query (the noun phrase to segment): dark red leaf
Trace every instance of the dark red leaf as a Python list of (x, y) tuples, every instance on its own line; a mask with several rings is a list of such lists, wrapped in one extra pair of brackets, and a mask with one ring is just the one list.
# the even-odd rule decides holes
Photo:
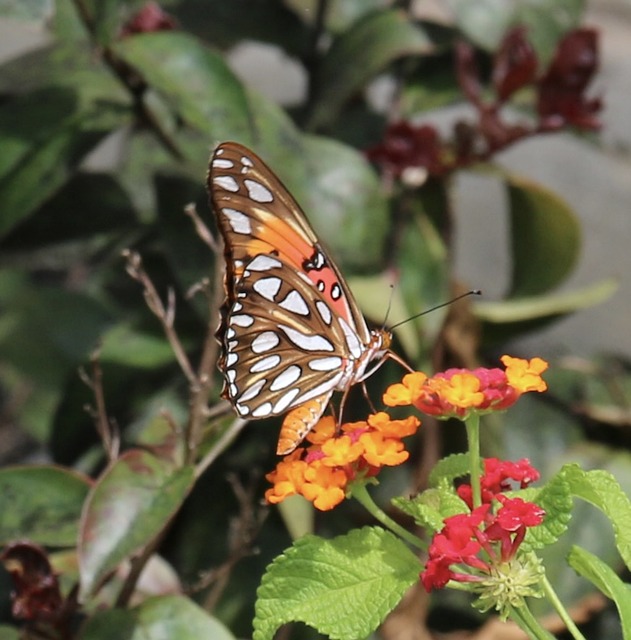
[(539, 83), (538, 108), (541, 129), (557, 129), (567, 124), (582, 128), (593, 129), (600, 127), (600, 123), (596, 115), (602, 108), (602, 100), (598, 98), (587, 98), (584, 94), (599, 65), (598, 40), (598, 32), (593, 29), (584, 28), (573, 31), (566, 35), (558, 45), (555, 56), (545, 74)]
[(427, 125), (415, 126), (405, 121), (400, 121), (390, 125), (387, 129), (382, 142), (366, 150), (367, 158), (395, 177), (400, 177), (405, 169), (423, 167), (432, 175), (440, 175), (445, 171), (441, 158), (439, 137), (435, 128)]
[(518, 26), (508, 32), (501, 43), (494, 60), (492, 81), (495, 91), (500, 101), (504, 102), (516, 91), (535, 82), (538, 63), (536, 54), (526, 36), (526, 27)]
[(475, 58), (475, 51), (471, 45), (463, 41), (458, 41), (455, 47), (455, 59), (457, 79), (461, 90), (470, 102), (477, 107), (481, 107), (481, 89), (477, 64)]
[(176, 20), (162, 9), (156, 1), (151, 1), (146, 3), (143, 7), (126, 22), (121, 31), (121, 36), (124, 37), (139, 33), (152, 32), (176, 29), (178, 25)]
[(14, 587), (12, 594), (12, 612), (14, 617), (21, 620), (38, 621), (46, 621), (55, 620), (62, 611), (63, 599), (61, 594), (57, 577), (54, 573), (44, 549), (34, 543), (21, 541), (6, 546), (0, 557), (12, 579)]

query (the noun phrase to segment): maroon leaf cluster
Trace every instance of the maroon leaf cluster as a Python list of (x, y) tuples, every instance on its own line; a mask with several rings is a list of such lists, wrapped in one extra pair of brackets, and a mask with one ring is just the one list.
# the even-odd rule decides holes
[[(461, 121), (455, 124), (452, 141), (443, 141), (434, 127), (426, 124), (416, 125), (403, 121), (392, 123), (387, 129), (381, 142), (366, 151), (367, 157), (381, 168), (384, 174), (400, 179), (409, 168), (424, 168), (430, 176), (440, 176), (461, 167), (484, 160), (518, 140), (540, 133), (558, 130), (570, 126), (585, 130), (597, 129), (600, 125), (596, 115), (602, 108), (602, 99), (586, 97), (586, 90), (598, 67), (598, 33), (595, 29), (581, 28), (568, 33), (559, 43), (552, 60), (545, 70), (539, 72), (539, 60), (527, 36), (526, 28), (519, 25), (506, 34), (493, 60), (490, 87), (486, 87), (481, 77), (473, 47), (464, 41), (457, 44), (455, 51), (456, 75), (461, 91), (477, 113), (477, 122)], [(506, 121), (501, 110), (517, 91), (529, 87), (534, 92), (537, 118), (535, 123), (517, 123)]]
[(0, 556), (0, 560), (11, 577), (13, 583), (12, 600), (12, 614), (16, 619), (25, 621), (55, 623), (59, 622), (65, 617), (66, 609), (57, 577), (53, 571), (45, 550), (32, 542), (20, 541), (6, 546)]
[(153, 32), (176, 29), (178, 25), (174, 17), (165, 12), (157, 2), (153, 1), (149, 1), (123, 25), (120, 36), (124, 37), (140, 33)]

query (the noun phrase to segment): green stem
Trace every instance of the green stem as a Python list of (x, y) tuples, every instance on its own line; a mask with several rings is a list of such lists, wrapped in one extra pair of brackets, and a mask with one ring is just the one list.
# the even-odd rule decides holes
[(547, 578), (544, 576), (542, 583), (547, 597), (573, 637), (577, 640), (585, 640), (585, 638), (575, 624), (557, 595)]
[(401, 526), (386, 514), (373, 500), (367, 490), (365, 482), (360, 481), (353, 484), (350, 491), (351, 495), (361, 504), (366, 508), (368, 512), (386, 527), (413, 546), (426, 551), (426, 544), (418, 538)]
[(526, 633), (532, 638), (539, 640), (554, 640), (554, 636), (544, 629), (541, 626), (528, 607), (525, 605), (518, 608), (512, 608), (510, 615), (511, 619)]
[(470, 474), (473, 502), (473, 507), (476, 508), (482, 504), (481, 497), (480, 474), (480, 441), (479, 428), (480, 420), (479, 416), (476, 412), (472, 412), (465, 422), (468, 443), (470, 463)]

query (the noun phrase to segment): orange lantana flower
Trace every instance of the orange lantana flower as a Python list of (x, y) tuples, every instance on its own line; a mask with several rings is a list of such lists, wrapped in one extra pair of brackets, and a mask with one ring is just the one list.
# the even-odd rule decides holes
[(265, 493), (267, 501), (274, 504), (291, 495), (299, 494), (312, 502), (317, 509), (329, 510), (341, 502), (350, 483), (362, 481), (377, 474), (381, 467), (402, 464), (409, 456), (400, 439), (415, 433), (421, 422), (413, 416), (403, 420), (392, 420), (384, 411), (368, 416), (366, 421), (342, 424), (338, 432), (332, 417), (322, 418), (307, 437), (312, 446), (297, 449), (278, 464), (276, 469), (265, 477), (275, 485)]
[(529, 361), (504, 355), (501, 359), (507, 370), (492, 368), (478, 368), (473, 370), (459, 369), (449, 369), (430, 378), (421, 373), (406, 374), (401, 383), (390, 385), (382, 399), (387, 406), (413, 405), (420, 411), (444, 419), (455, 417), (464, 420), (473, 411), (481, 414), (505, 409), (514, 404), (523, 393), (531, 391), (544, 391), (547, 387), (540, 375), (549, 365), (539, 357)]

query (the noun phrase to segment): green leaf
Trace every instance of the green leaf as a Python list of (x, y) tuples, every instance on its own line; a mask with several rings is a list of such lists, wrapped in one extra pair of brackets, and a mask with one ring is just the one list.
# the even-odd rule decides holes
[(108, 362), (150, 370), (166, 365), (174, 361), (174, 354), (168, 343), (164, 338), (149, 334), (139, 332), (127, 325), (118, 324), (102, 336), (102, 345), (100, 351), (100, 358), (102, 362)]
[(220, 55), (203, 46), (198, 40), (182, 32), (169, 31), (143, 34), (121, 40), (112, 46), (115, 53), (136, 69), (151, 86), (167, 98), (185, 122), (208, 136), (209, 140), (248, 139), (250, 132), (250, 106), (244, 89)]
[[(133, 229), (135, 222), (135, 213), (126, 192), (122, 190), (120, 184), (107, 174), (80, 172), (75, 175), (51, 198), (38, 209), (35, 214), (14, 228), (2, 241), (6, 251), (16, 252), (34, 250), (56, 244), (59, 252), (59, 245), (70, 245), (73, 241), (86, 240), (84, 252), (99, 250), (95, 246), (110, 240), (112, 236)], [(82, 250), (73, 245), (74, 251)], [(89, 216), (85, 214), (86, 210), (90, 212)], [(76, 259), (76, 253), (71, 258)]]
[(509, 298), (519, 298), (538, 295), (549, 291), (563, 282), (572, 271), (577, 261), (581, 247), (580, 226), (575, 214), (559, 196), (538, 184), (510, 175), (506, 181), (509, 198), (512, 259), (513, 263), (511, 287)]
[(19, 630), (15, 627), (12, 627), (8, 625), (0, 624), (0, 637), (3, 640), (20, 640), (21, 634)]
[(468, 454), (461, 453), (457, 454), (453, 454), (439, 460), (431, 471), (428, 482), (430, 487), (437, 487), (446, 481), (451, 482), (470, 473), (470, 458)]
[(212, 617), (189, 599), (181, 596), (173, 595), (150, 598), (131, 610), (114, 609), (95, 613), (83, 627), (79, 636), (80, 640), (109, 640), (114, 637), (128, 640), (163, 640), (169, 638), (180, 640), (199, 640), (203, 638), (211, 640), (231, 640), (235, 638), (221, 622)]
[(516, 493), (524, 499), (532, 501), (545, 510), (546, 515), (542, 524), (536, 527), (528, 529), (525, 544), (532, 549), (537, 549), (555, 543), (565, 531), (572, 516), (573, 503), (569, 485), (562, 472), (555, 475), (542, 489), (531, 489)]
[(322, 60), (318, 81), (318, 90), (307, 128), (314, 129), (328, 125), (335, 119), (344, 104), (373, 77), (396, 59), (409, 55), (421, 55), (429, 53), (433, 47), (431, 41), (419, 26), (411, 22), (403, 11), (393, 10), (389, 11), (376, 11), (364, 17), (339, 36)]
[(597, 305), (611, 297), (619, 287), (619, 283), (613, 279), (607, 279), (591, 285), (565, 293), (550, 294), (491, 302), (475, 302), (473, 306), (474, 315), (484, 324), (484, 341), (488, 344), (504, 343), (524, 333), (538, 330), (563, 317), (579, 310)]
[[(304, 139), (304, 154), (300, 169), (305, 172), (305, 180), (296, 196), (316, 229), (336, 258), (349, 269), (361, 270), (374, 269), (381, 261), (388, 231), (389, 217), (388, 204), (376, 174), (364, 157), (353, 148), (328, 138), (307, 135)], [(297, 163), (298, 157), (287, 157), (287, 163)]]
[(0, 222), (0, 235), (5, 234), (42, 204), (66, 182), (86, 155), (110, 132), (128, 122), (127, 110), (111, 105), (102, 105), (92, 108), (83, 106), (69, 91), (57, 89), (38, 91), (5, 103), (0, 111), (0, 136), (3, 140), (3, 153), (0, 162), (0, 208), (3, 212)]
[(86, 597), (92, 592), (102, 578), (123, 560), (144, 547), (162, 530), (179, 508), (194, 483), (194, 470), (191, 466), (179, 469), (145, 451), (132, 450), (127, 452), (109, 467), (96, 483), (84, 507), (79, 545), (79, 559), (82, 594)]
[(269, 566), (257, 593), (253, 640), (271, 640), (278, 626), (291, 621), (301, 621), (327, 635), (333, 640), (353, 640), (366, 637), (376, 628), (399, 601), (408, 587), (417, 581), (422, 564), (402, 541), (389, 532), (379, 528), (365, 527), (330, 541), (313, 536), (307, 536), (299, 540)]
[(51, 466), (20, 466), (0, 469), (0, 511), (3, 515), (0, 521), (0, 543), (5, 544), (10, 541), (18, 539), (27, 539), (43, 545), (61, 546), (75, 546), (77, 539), (81, 509), (90, 487), (89, 479), (73, 471)]
[(569, 485), (572, 495), (586, 501), (601, 510), (610, 521), (615, 535), (616, 546), (627, 568), (631, 568), (631, 502), (613, 475), (606, 471), (597, 469), (589, 471), (584, 471), (576, 464), (568, 464), (563, 467), (560, 473)]
[(528, 29), (528, 35), (537, 53), (544, 63), (549, 60), (559, 39), (563, 34), (579, 25), (585, 5), (585, 0), (556, 0), (552, 2), (541, 2), (541, 0), (514, 0), (510, 3), (503, 0), (478, 0), (474, 3), (467, 0), (448, 0), (448, 4), (455, 15), (457, 25), (474, 43), (490, 52), (495, 51), (509, 28), (516, 25), (525, 25)]
[(428, 489), (412, 499), (398, 498), (393, 499), (393, 504), (404, 512), (413, 517), (418, 525), (429, 528), (433, 532), (439, 531), (443, 528), (445, 518), (467, 512), (467, 507), (463, 500), (458, 497), (453, 488), (446, 485), (438, 489)]
[(577, 546), (573, 546), (568, 556), (568, 561), (571, 567), (580, 575), (591, 581), (603, 594), (614, 601), (619, 612), (622, 631), (624, 640), (631, 640), (631, 590), (628, 584), (624, 583), (608, 565), (591, 553)]

